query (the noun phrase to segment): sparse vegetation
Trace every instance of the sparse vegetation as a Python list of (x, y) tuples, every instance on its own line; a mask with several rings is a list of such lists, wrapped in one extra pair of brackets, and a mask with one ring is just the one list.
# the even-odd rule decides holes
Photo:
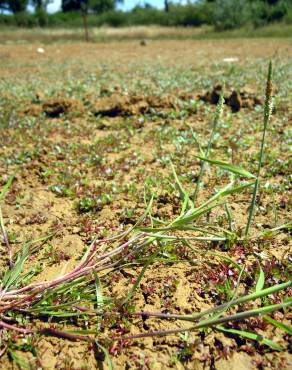
[[(24, 45), (6, 45), (3, 50), (6, 56), (1, 83), (0, 144), (0, 179), (1, 293), (0, 298), (1, 358), (4, 368), (77, 368), (92, 369), (104, 364), (109, 368), (149, 368), (158, 361), (163, 368), (197, 366), (229, 366), (235, 356), (259, 367), (287, 368), (290, 327), (288, 311), (291, 305), (291, 278), (289, 274), (290, 222), (288, 145), (290, 139), (287, 112), (290, 106), (290, 70), (285, 40), (278, 40), (268, 48), (259, 40), (241, 40), (240, 45), (231, 39), (223, 43), (185, 41), (184, 45), (174, 41), (147, 45), (120, 44), (113, 53), (113, 45), (81, 46), (83, 53), (73, 45), (46, 46), (42, 54)], [(280, 54), (269, 67), (265, 103), (262, 98), (269, 55), (274, 56), (276, 48)], [(129, 48), (136, 48), (139, 58), (129, 57)], [(244, 49), (253, 50), (246, 60)], [(40, 70), (37, 75), (31, 73), (37, 66)]]

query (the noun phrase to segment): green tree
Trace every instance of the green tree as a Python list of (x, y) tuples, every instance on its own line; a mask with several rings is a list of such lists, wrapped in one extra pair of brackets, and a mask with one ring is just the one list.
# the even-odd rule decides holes
[(89, 9), (97, 13), (100, 13), (111, 10), (114, 10), (117, 4), (117, 3), (121, 3), (124, 1), (120, 0), (90, 0), (89, 3)]
[(48, 21), (48, 17), (46, 9), (47, 9), (47, 5), (53, 1), (54, 0), (30, 0), (30, 3), (34, 6), (35, 12), (35, 13), (39, 26), (43, 27), (47, 25)]
[(165, 12), (169, 12), (169, 0), (164, 0), (164, 6)]
[(44, 8), (44, 5), (42, 0), (32, 0), (32, 3), (35, 8), (36, 11), (41, 9)]
[(65, 12), (77, 11), (81, 10), (82, 6), (82, 3), (86, 3), (84, 5), (88, 4), (87, 3), (87, 1), (73, 0), (62, 0), (62, 11)]
[(27, 6), (28, 4), (28, 0), (0, 0), (0, 8), (11, 12), (14, 14), (26, 11)]
[(213, 20), (216, 30), (227, 30), (241, 27), (242, 26), (247, 23), (250, 18), (250, 11), (249, 2), (246, 0), (216, 0), (213, 4)]
[(123, 2), (123, 0), (62, 0), (62, 8), (63, 12), (80, 11), (82, 17), (84, 28), (85, 36), (85, 40), (89, 42), (89, 34), (88, 27), (87, 16), (89, 12), (94, 13), (100, 13), (114, 9), (117, 3)]
[(0, 9), (3, 10), (8, 10), (9, 8), (7, 4), (7, 1), (0, 0)]
[(89, 12), (100, 13), (111, 10), (114, 10), (117, 3), (121, 3), (124, 1), (122, 0), (62, 0), (62, 8), (63, 12), (78, 11), (83, 10), (81, 11)]

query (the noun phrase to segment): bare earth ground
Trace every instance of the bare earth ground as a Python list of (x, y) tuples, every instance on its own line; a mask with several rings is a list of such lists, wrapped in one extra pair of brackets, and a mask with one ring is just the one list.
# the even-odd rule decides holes
[[(168, 160), (171, 159), (183, 184), (192, 193), (199, 172), (199, 162), (194, 156), (199, 153), (193, 132), (204, 149), (209, 138), (214, 110), (214, 87), (226, 83), (227, 98), (234, 89), (239, 100), (226, 106), (212, 153), (213, 157), (241, 165), (255, 174), (262, 124), (264, 88), (268, 61), (272, 57), (275, 67), (275, 109), (268, 135), (263, 179), (252, 235), (286, 223), (289, 219), (289, 177), (291, 166), (289, 159), (289, 138), (291, 134), (291, 40), (265, 39), (211, 41), (154, 41), (145, 46), (132, 42), (102, 44), (2, 45), (0, 49), (0, 130), (0, 185), (2, 189), (11, 174), (16, 177), (2, 207), (4, 219), (14, 252), (18, 251), (22, 242), (55, 233), (48, 241), (41, 243), (38, 252), (30, 257), (27, 269), (32, 268), (32, 281), (48, 280), (72, 269), (95, 236), (102, 237), (118, 233), (134, 224), (145, 210), (144, 189), (152, 189), (156, 194), (152, 211), (154, 216), (163, 220), (173, 219), (180, 211), (179, 193), (175, 186)], [(227, 286), (235, 288), (239, 272), (224, 258), (229, 257), (245, 268), (249, 275), (240, 284), (240, 294), (254, 290), (260, 262), (265, 273), (266, 286), (287, 280), (291, 243), (286, 229), (274, 235), (243, 244), (238, 242), (228, 247), (219, 243), (192, 242), (193, 247), (218, 253), (218, 257), (192, 252), (179, 245), (169, 246), (147, 270), (131, 302), (131, 310), (161, 311), (187, 314), (212, 307), (230, 299)], [(288, 334), (259, 318), (247, 320), (229, 327), (254, 331), (273, 340), (284, 348), (282, 352), (276, 351), (263, 344), (213, 329), (194, 331), (187, 336), (181, 334), (127, 341), (121, 346), (110, 340), (114, 336), (174, 328), (182, 324), (174, 321), (128, 318), (117, 320), (103, 319), (98, 340), (108, 347), (115, 369), (285, 369), (291, 366)], [(87, 343), (51, 337), (35, 336), (29, 338), (2, 330), (1, 343), (9, 349), (1, 357), (1, 368), (84, 369), (107, 368), (106, 360)], [(100, 276), (104, 294), (117, 302), (124, 298), (141, 270), (143, 259), (138, 263)], [(229, 199), (234, 228), (240, 236), (245, 227), (251, 195), (250, 190), (246, 190)], [(204, 186), (199, 194), (198, 204), (229, 181), (227, 174), (211, 166), (204, 177)], [(224, 209), (214, 209), (208, 216), (208, 221), (221, 227), (227, 223)], [(271, 316), (289, 326), (288, 312), (278, 311)], [(2, 272), (8, 266), (4, 242), (1, 257)], [(44, 317), (30, 325), (47, 325), (48, 319)], [(65, 321), (50, 318), (61, 330)], [(70, 327), (79, 328), (78, 319), (71, 318)], [(276, 302), (282, 298), (277, 295), (270, 300)], [(90, 328), (90, 324), (81, 323), (83, 329)]]

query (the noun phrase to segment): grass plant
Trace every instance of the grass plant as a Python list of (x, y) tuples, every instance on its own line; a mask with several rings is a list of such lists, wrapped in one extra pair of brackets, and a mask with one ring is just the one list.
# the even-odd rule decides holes
[(263, 162), (264, 151), (266, 135), (269, 122), (271, 118), (273, 107), (273, 100), (272, 102), (273, 97), (272, 76), (273, 70), (272, 66), (272, 62), (270, 62), (269, 67), (267, 79), (266, 90), (266, 95), (264, 111), (263, 130), (261, 144), (260, 148), (259, 159), (256, 177), (252, 198), (252, 199), (245, 232), (246, 237), (249, 233), (252, 220), (254, 215), (256, 204), (256, 199), (259, 187), (260, 178), (260, 174)]

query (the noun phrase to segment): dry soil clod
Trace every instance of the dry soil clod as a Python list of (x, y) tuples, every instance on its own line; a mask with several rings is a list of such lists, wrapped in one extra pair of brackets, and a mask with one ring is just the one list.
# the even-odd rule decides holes
[(84, 109), (83, 105), (80, 101), (76, 99), (56, 98), (51, 98), (46, 101), (42, 104), (42, 109), (45, 114), (50, 117), (58, 117), (62, 114), (66, 114), (70, 112), (82, 112)]
[[(227, 90), (224, 97), (226, 105), (230, 106), (231, 110), (235, 113), (239, 111), (243, 108), (247, 108), (251, 109), (257, 105), (262, 105), (263, 103), (262, 99), (256, 96), (251, 90), (247, 88), (240, 91), (236, 90), (229, 91)], [(204, 95), (200, 95), (199, 98), (204, 101), (214, 105), (218, 103), (221, 91), (222, 91), (222, 85), (216, 85), (211, 91), (207, 91)]]

